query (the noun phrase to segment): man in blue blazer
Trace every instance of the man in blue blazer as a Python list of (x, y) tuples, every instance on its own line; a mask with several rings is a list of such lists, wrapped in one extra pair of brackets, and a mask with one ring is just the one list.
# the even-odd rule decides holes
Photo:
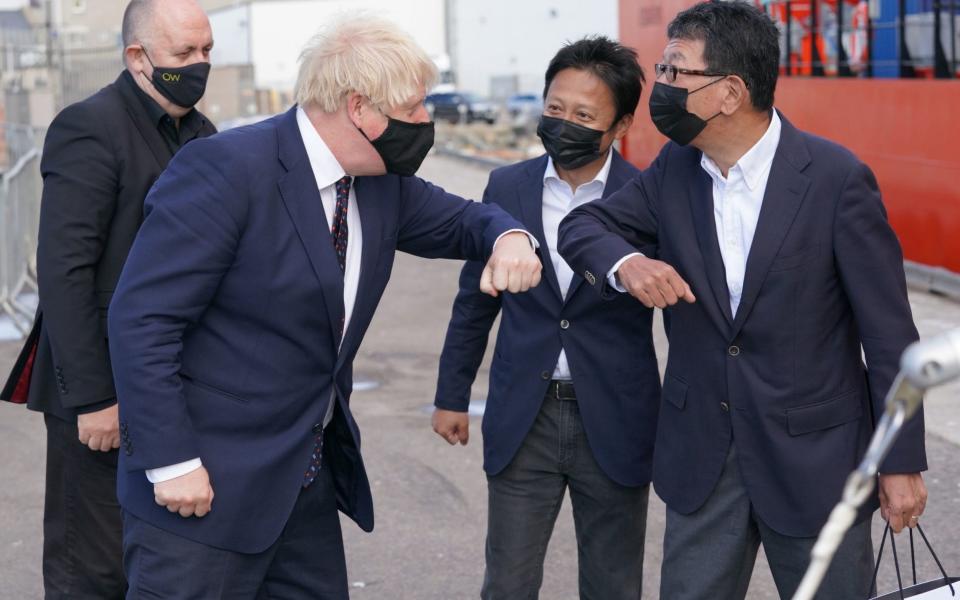
[[(905, 347), (917, 338), (906, 293), (901, 249), (887, 220), (874, 175), (856, 157), (838, 145), (798, 130), (772, 107), (779, 60), (779, 31), (762, 11), (744, 2), (707, 2), (680, 13), (668, 27), (668, 42), (650, 101), (651, 118), (670, 140), (650, 167), (617, 194), (574, 211), (560, 227), (560, 250), (565, 259), (606, 297), (625, 290), (649, 306), (667, 307), (669, 348), (653, 471), (655, 489), (667, 504), (661, 596), (672, 599), (744, 598), (758, 547), (762, 543), (781, 597), (792, 597), (805, 570), (814, 540), (840, 496), (846, 478), (862, 457)], [(916, 524), (924, 508), (926, 492), (920, 472), (926, 469), (922, 414), (905, 427), (903, 436), (879, 470), (879, 498), (882, 514), (896, 531)], [(869, 520), (878, 503), (874, 497), (845, 538), (817, 598), (869, 597), (873, 562)], [(656, 260), (642, 246), (656, 243)]]
[(488, 335), (498, 313), (502, 313), (482, 427), (489, 502), (485, 576), (481, 596), (488, 600), (536, 597), (541, 583), (545, 551), (566, 489), (570, 491), (579, 549), (579, 598), (600, 600), (635, 599), (640, 596), (647, 503), (660, 384), (651, 334), (652, 311), (626, 295), (604, 303), (557, 254), (557, 229), (562, 218), (574, 208), (601, 197), (607, 197), (638, 174), (611, 146), (627, 132), (640, 97), (643, 75), (634, 51), (602, 37), (582, 39), (559, 50), (546, 71), (543, 115), (538, 131), (548, 155), (493, 171), (483, 201), (501, 206), (535, 234), (542, 250), (547, 284), (520, 296), (490, 297), (477, 292), (483, 263), (465, 263), (441, 359), (433, 427), (447, 442), (467, 444), (470, 389), (486, 349)]
[(360, 453), (360, 435), (349, 408), (353, 360), (389, 277), (397, 249), (426, 257), (488, 259), (480, 286), (488, 293), (524, 291), (539, 281), (539, 261), (522, 226), (500, 209), (463, 200), (413, 176), (433, 142), (433, 129), (422, 101), (436, 74), (434, 64), (414, 42), (388, 22), (368, 18), (339, 21), (317, 36), (302, 54), (296, 108), (267, 121), (189, 145), (174, 159), (146, 200), (145, 220), (125, 266), (109, 312), (110, 344), (120, 408), (121, 454), (118, 496), (124, 511), (124, 561), (132, 598), (348, 598), (346, 572), (337, 507), (368, 531), (374, 524), (371, 494)]

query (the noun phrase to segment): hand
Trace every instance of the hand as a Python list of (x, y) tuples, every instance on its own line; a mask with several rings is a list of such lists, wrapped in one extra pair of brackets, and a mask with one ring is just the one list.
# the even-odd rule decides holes
[(480, 281), (480, 288), (482, 292), (494, 297), (498, 297), (498, 292), (507, 291), (513, 293), (524, 292), (540, 283), (542, 265), (531, 245), (528, 235), (522, 232), (512, 232), (504, 235), (495, 244), (493, 252), (482, 273)]
[(919, 518), (924, 512), (928, 495), (921, 473), (912, 474), (897, 474), (879, 475), (879, 494), (882, 518), (888, 522), (894, 533), (899, 533), (905, 526), (912, 528), (918, 524)]
[(120, 447), (118, 405), (114, 404), (113, 406), (91, 413), (78, 415), (77, 421), (79, 441), (90, 448), (90, 450), (106, 452)]
[(154, 484), (155, 501), (158, 505), (166, 507), (170, 512), (177, 512), (184, 518), (192, 516), (203, 517), (212, 510), (212, 502), (214, 498), (214, 492), (210, 483), (207, 470), (201, 466), (195, 470), (170, 480)]
[(639, 300), (648, 308), (656, 307), (661, 309), (676, 304), (681, 298), (689, 303), (695, 303), (696, 299), (690, 287), (677, 273), (673, 267), (661, 261), (651, 259), (641, 256), (633, 256), (624, 262), (617, 271), (616, 275), (622, 285), (631, 295)]
[(432, 418), (433, 430), (451, 445), (455, 445), (458, 441), (461, 445), (466, 446), (469, 438), (469, 415), (465, 412), (458, 412), (436, 408), (433, 413)]

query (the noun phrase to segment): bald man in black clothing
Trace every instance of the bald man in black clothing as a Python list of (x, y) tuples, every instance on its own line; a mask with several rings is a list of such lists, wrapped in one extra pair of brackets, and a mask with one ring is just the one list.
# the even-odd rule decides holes
[(193, 107), (204, 92), (213, 40), (208, 18), (194, 0), (132, 0), (124, 13), (123, 30), (125, 69), (116, 81), (87, 99), (66, 108), (51, 123), (44, 147), (41, 169), (44, 178), (38, 253), (39, 308), (33, 330), (0, 397), (44, 413), (47, 432), (47, 453), (43, 572), (46, 599), (121, 599), (127, 589), (122, 567), (121, 518), (116, 496), (116, 472), (121, 435), (106, 335), (107, 307), (141, 220), (144, 197), (174, 154), (189, 141), (216, 133), (212, 124)]

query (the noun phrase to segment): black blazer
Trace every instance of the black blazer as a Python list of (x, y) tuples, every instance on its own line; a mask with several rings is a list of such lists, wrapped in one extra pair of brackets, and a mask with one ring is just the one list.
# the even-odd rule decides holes
[[(21, 379), (29, 377), (29, 390), (25, 398), (30, 408), (70, 420), (80, 411), (108, 406), (116, 396), (107, 344), (106, 312), (124, 263), (142, 219), (143, 199), (173, 155), (147, 110), (132, 79), (122, 72), (118, 79), (89, 98), (63, 109), (50, 125), (44, 145), (41, 167), (43, 182), (37, 263), (40, 303), (33, 330), (0, 397), (11, 401)], [(202, 123), (197, 137), (212, 135), (217, 130), (201, 114)]]
[[(700, 165), (700, 151), (668, 143), (650, 168), (618, 193), (574, 210), (560, 226), (560, 252), (572, 267), (605, 294), (611, 293), (605, 275), (617, 260), (645, 243), (658, 242), (658, 257), (673, 266), (691, 286), (698, 300), (695, 304), (680, 303), (664, 312), (670, 317), (669, 350), (655, 450), (653, 477), (656, 490), (672, 510), (688, 515), (705, 504), (721, 474), (730, 445), (734, 442), (747, 494), (760, 517), (773, 529), (788, 536), (816, 536), (841, 492), (846, 478), (862, 457), (905, 347), (918, 338), (906, 292), (901, 249), (887, 220), (875, 178), (868, 168), (848, 151), (831, 142), (800, 131), (784, 119), (747, 265), (742, 299), (735, 317), (730, 314), (729, 298), (713, 215), (712, 181)], [(885, 473), (915, 473), (926, 469), (922, 412), (909, 423), (880, 470)], [(863, 519), (877, 506), (876, 495), (860, 514)]]

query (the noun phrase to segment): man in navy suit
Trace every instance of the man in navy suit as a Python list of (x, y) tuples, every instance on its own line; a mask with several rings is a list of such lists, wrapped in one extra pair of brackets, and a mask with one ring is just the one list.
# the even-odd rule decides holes
[(452, 444), (468, 442), (470, 390), (487, 346), (487, 337), (499, 311), (502, 315), (482, 427), (489, 502), (485, 576), (481, 596), (488, 600), (536, 597), (541, 584), (545, 551), (565, 492), (569, 487), (579, 548), (580, 598), (601, 600), (634, 599), (640, 596), (647, 504), (660, 383), (651, 335), (652, 311), (625, 295), (605, 303), (571, 270), (556, 251), (559, 221), (575, 207), (611, 194), (638, 174), (612, 147), (629, 129), (640, 96), (643, 77), (635, 52), (603, 37), (583, 39), (560, 50), (546, 70), (543, 115), (538, 131), (548, 155), (493, 171), (483, 201), (500, 205), (536, 235), (543, 255), (547, 284), (521, 296), (489, 297), (477, 291), (483, 263), (472, 261), (464, 265), (442, 356), (433, 418), (435, 431)]
[(317, 36), (302, 54), (295, 108), (268, 121), (191, 144), (174, 159), (146, 200), (146, 217), (120, 279), (109, 313), (110, 344), (120, 408), (121, 455), (118, 494), (124, 513), (124, 561), (132, 597), (253, 599), (265, 597), (339, 599), (348, 597), (338, 507), (367, 531), (373, 528), (372, 498), (360, 454), (360, 435), (349, 408), (353, 360), (389, 277), (397, 249), (426, 257), (489, 259), (479, 285), (488, 293), (521, 292), (538, 283), (540, 267), (529, 235), (500, 208), (465, 201), (413, 176), (433, 142), (433, 128), (422, 101), (437, 72), (427, 55), (389, 22), (368, 18), (339, 21)]
[[(762, 11), (744, 2), (707, 2), (681, 12), (668, 27), (668, 41), (650, 100), (651, 118), (670, 140), (650, 167), (615, 195), (575, 210), (560, 227), (560, 250), (565, 259), (606, 297), (625, 291), (649, 306), (667, 307), (669, 348), (653, 471), (654, 486), (667, 505), (661, 596), (669, 599), (744, 598), (759, 544), (763, 544), (780, 596), (792, 597), (805, 570), (814, 540), (864, 451), (905, 347), (917, 338), (906, 293), (901, 250), (887, 219), (874, 176), (856, 157), (838, 145), (798, 130), (772, 107), (779, 59), (779, 31)], [(879, 470), (879, 505), (895, 531), (916, 524), (925, 507), (926, 492), (920, 472), (926, 469), (922, 414), (911, 422)], [(841, 545), (818, 598), (869, 597), (873, 562), (869, 520), (878, 502), (869, 502)], [(656, 243), (656, 258), (643, 248)]]

